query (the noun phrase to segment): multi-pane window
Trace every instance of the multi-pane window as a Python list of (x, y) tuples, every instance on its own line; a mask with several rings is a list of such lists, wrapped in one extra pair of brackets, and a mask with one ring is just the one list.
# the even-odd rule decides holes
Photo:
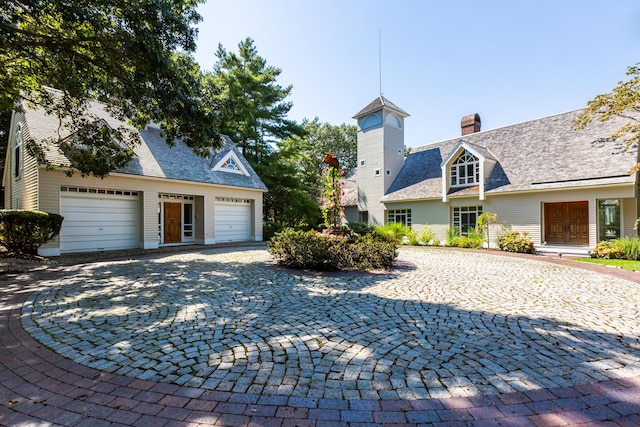
[(224, 169), (232, 170), (236, 171), (240, 169), (233, 158), (229, 158), (223, 163), (221, 167)]
[(619, 199), (612, 199), (608, 200), (598, 200), (598, 218), (599, 240), (613, 240), (621, 237), (621, 204)]
[(482, 214), (482, 206), (475, 206), (471, 207), (453, 207), (453, 228), (459, 232), (460, 236), (468, 236), (470, 231), (476, 226), (476, 221), (478, 217)]
[(468, 151), (464, 151), (454, 162), (451, 167), (450, 172), (451, 186), (459, 186), (475, 184), (479, 182), (479, 159)]
[(387, 211), (387, 224), (396, 223), (402, 224), (408, 227), (411, 227), (411, 209), (401, 209), (399, 210), (391, 210)]

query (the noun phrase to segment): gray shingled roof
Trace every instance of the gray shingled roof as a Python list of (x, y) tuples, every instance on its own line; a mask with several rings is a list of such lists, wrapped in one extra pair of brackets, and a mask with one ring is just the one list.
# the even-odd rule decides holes
[[(437, 198), (442, 197), (441, 164), (462, 139), (485, 156), (489, 155), (498, 162), (486, 182), (485, 191), (486, 195), (519, 191), (565, 188), (622, 183), (635, 183), (635, 174), (628, 173), (637, 160), (637, 145), (625, 151), (622, 142), (605, 142), (604, 139), (622, 126), (625, 120), (615, 117), (607, 122), (594, 122), (581, 131), (573, 130), (572, 125), (582, 110), (569, 112), (496, 129), (479, 132), (432, 144), (414, 148), (405, 160), (403, 167), (383, 199), (385, 202)], [(478, 194), (478, 187), (471, 187), (456, 192), (452, 195), (465, 195)]]
[(383, 107), (393, 110), (399, 113), (405, 117), (410, 115), (405, 111), (384, 97), (385, 96), (380, 95), (364, 108), (352, 117), (354, 118), (358, 118), (363, 116), (371, 112), (376, 111)]
[[(114, 171), (119, 173), (231, 186), (264, 190), (268, 189), (242, 155), (236, 145), (227, 137), (223, 137), (224, 143), (221, 148), (212, 151), (210, 158), (204, 158), (197, 155), (188, 147), (179, 140), (173, 147), (167, 145), (158, 128), (150, 127), (139, 132), (142, 142), (134, 148), (135, 156), (124, 168)], [(28, 109), (25, 113), (27, 127), (30, 137), (37, 141), (41, 141), (50, 138), (64, 138), (70, 136), (69, 130), (65, 127), (59, 128), (58, 119), (41, 109)], [(229, 151), (233, 151), (250, 176), (224, 171), (214, 171), (213, 168)], [(110, 116), (105, 110), (103, 104), (93, 102), (90, 108), (91, 114), (107, 123), (111, 127), (116, 128), (126, 124)], [(47, 160), (53, 164), (61, 166), (69, 166), (70, 162), (57, 147), (51, 147), (46, 153)]]

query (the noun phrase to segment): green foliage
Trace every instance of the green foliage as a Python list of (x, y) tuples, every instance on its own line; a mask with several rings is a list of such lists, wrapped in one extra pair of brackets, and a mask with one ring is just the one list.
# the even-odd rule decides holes
[[(618, 84), (610, 93), (598, 95), (593, 99), (587, 103), (587, 107), (578, 117), (574, 125), (574, 129), (583, 129), (595, 119), (599, 121), (604, 122), (615, 116), (623, 117), (629, 121), (613, 134), (608, 136), (606, 140), (619, 140), (624, 141), (625, 147), (627, 149), (640, 142), (640, 121), (633, 115), (627, 113), (640, 111), (640, 63), (633, 66), (628, 67), (626, 74), (631, 77), (626, 81), (620, 81)], [(629, 172), (634, 172), (638, 170), (638, 164)]]
[(363, 235), (372, 233), (375, 229), (375, 227), (368, 224), (369, 223), (361, 222), (355, 222), (351, 223), (347, 223), (348, 227), (352, 232), (361, 236)]
[(624, 238), (614, 240), (623, 253), (626, 260), (640, 260), (640, 238), (635, 237), (633, 238), (626, 237)]
[(357, 269), (362, 270), (390, 268), (397, 256), (397, 245), (394, 239), (389, 236), (374, 232), (361, 236), (344, 236), (324, 234), (313, 231), (303, 231), (287, 228), (275, 235), (268, 243), (269, 252), (280, 264), (297, 269), (328, 270), (348, 270)]
[(429, 245), (431, 242), (434, 246), (435, 244), (435, 238), (436, 234), (432, 227), (431, 227), (427, 224), (425, 224), (425, 225), (419, 234), (418, 237), (419, 244), (425, 245)]
[(375, 229), (378, 233), (387, 235), (392, 237), (402, 245), (404, 238), (407, 234), (407, 227), (400, 223), (389, 223), (389, 224), (378, 226)]
[(617, 241), (613, 240), (607, 241), (602, 241), (598, 243), (590, 255), (594, 258), (611, 259), (626, 259), (625, 255)]
[(444, 245), (450, 247), (454, 247), (458, 246), (458, 240), (460, 239), (460, 235), (459, 230), (453, 228), (449, 228), (448, 230), (447, 228), (447, 239)]
[[(0, 2), (0, 111), (9, 111), (17, 106), (16, 101), (21, 98), (30, 106), (40, 107), (57, 117), (65, 130), (58, 138), (47, 141), (26, 140), (28, 149), (40, 160), (44, 160), (42, 144), (49, 143), (59, 147), (66, 135), (75, 134), (76, 138), (66, 143), (81, 151), (75, 155), (73, 167), (84, 173), (103, 177), (106, 171), (126, 164), (132, 156), (131, 148), (138, 142), (135, 132), (105, 127), (97, 139), (93, 137), (97, 117), (89, 113), (90, 100), (105, 102), (109, 114), (121, 120), (127, 119), (138, 128), (151, 121), (162, 123), (167, 142), (171, 143), (177, 138), (183, 138), (199, 152), (219, 143), (215, 110), (201, 95), (199, 81), (202, 73), (189, 54), (196, 50), (196, 24), (202, 19), (195, 9), (201, 0), (139, 0), (133, 8), (129, 0), (61, 1), (17, 1)], [(89, 159), (93, 154), (99, 159), (94, 170)], [(125, 146), (119, 151), (113, 141), (118, 141)], [(53, 92), (46, 87), (52, 87), (59, 91)]]
[(276, 82), (282, 70), (267, 64), (266, 60), (260, 56), (251, 38), (247, 38), (238, 44), (238, 53), (228, 52), (220, 44), (216, 53), (218, 60), (214, 67), (214, 71), (206, 76), (207, 84), (211, 86), (220, 111), (220, 125), (222, 133), (230, 136), (242, 150), (243, 154), (253, 166), (262, 162), (264, 157), (273, 151), (272, 143), (276, 141), (296, 135), (300, 136), (304, 135), (304, 129), (294, 121), (287, 119), (287, 115), (293, 104), (285, 99), (291, 94), (292, 86), (283, 87)]
[(39, 247), (52, 239), (59, 234), (63, 217), (57, 214), (52, 214), (40, 211), (14, 210), (0, 210), (0, 244), (6, 248), (9, 252), (20, 254), (36, 255)]
[(480, 243), (479, 247), (483, 247), (482, 246), (485, 241), (487, 244), (487, 248), (490, 248), (490, 232), (489, 234), (490, 225), (496, 224), (498, 219), (498, 215), (490, 212), (486, 212), (477, 217), (475, 231), (481, 235), (482, 239)]
[(634, 237), (633, 238), (625, 237), (626, 238), (616, 239), (608, 241), (602, 241), (597, 244), (592, 253), (592, 257), (596, 258), (611, 259), (640, 260), (640, 238)]
[(324, 167), (323, 158), (326, 153), (332, 153), (338, 158), (342, 169), (348, 172), (356, 168), (357, 160), (357, 129), (355, 125), (332, 125), (328, 123), (321, 123), (316, 117), (313, 121), (303, 120), (302, 125), (306, 134), (299, 136), (293, 136), (282, 141), (280, 150), (288, 153), (289, 161), (298, 168), (300, 178), (309, 190), (309, 198), (313, 200), (320, 200), (323, 192), (323, 180), (322, 171)]
[(297, 176), (297, 170), (281, 160), (281, 153), (275, 152), (267, 157), (264, 162), (254, 166), (255, 170), (270, 191), (264, 194), (264, 217), (266, 221), (275, 221), (287, 227), (304, 228), (308, 229), (314, 227), (321, 222), (321, 213), (316, 203), (308, 198), (305, 189)]
[(534, 253), (535, 250), (533, 241), (529, 237), (529, 233), (525, 232), (521, 233), (516, 231), (507, 231), (498, 238), (498, 246), (502, 251), (521, 253)]
[(324, 191), (321, 208), (324, 220), (327, 225), (336, 229), (344, 217), (344, 206), (342, 200), (342, 196), (344, 192), (343, 188), (345, 184), (343, 180), (344, 172), (342, 169), (333, 167), (328, 167), (323, 169), (323, 173), (325, 176), (324, 187)]

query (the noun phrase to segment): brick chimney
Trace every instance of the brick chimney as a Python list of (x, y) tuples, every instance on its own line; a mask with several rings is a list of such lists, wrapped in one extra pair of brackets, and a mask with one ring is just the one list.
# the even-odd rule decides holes
[(481, 122), (480, 117), (477, 113), (462, 117), (461, 122), (461, 126), (462, 136), (474, 133), (479, 132), (481, 128)]

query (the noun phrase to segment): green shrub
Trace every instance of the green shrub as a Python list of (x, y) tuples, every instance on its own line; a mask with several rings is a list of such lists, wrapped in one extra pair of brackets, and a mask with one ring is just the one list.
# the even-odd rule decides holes
[(361, 236), (368, 234), (369, 234), (375, 230), (375, 227), (368, 224), (369, 223), (361, 222), (352, 222), (354, 223), (349, 223), (347, 224), (349, 229), (353, 232)]
[(403, 239), (403, 244), (408, 244), (413, 246), (417, 246), (421, 244), (421, 243), (418, 238), (418, 233), (411, 227), (405, 227), (405, 235)]
[(301, 231), (290, 229), (284, 229), (273, 237), (268, 244), (270, 254), (281, 264), (292, 268), (301, 269), (326, 270), (377, 269), (390, 267), (397, 256), (397, 243), (394, 237), (375, 232), (360, 236), (348, 234), (344, 236), (324, 234), (313, 231)]
[(435, 237), (432, 241), (432, 246), (440, 246), (441, 244), (441, 243), (440, 239), (436, 238)]
[(477, 228), (470, 228), (468, 238), (470, 241), (469, 246), (465, 246), (463, 247), (482, 248), (485, 242), (485, 236), (484, 232)]
[(615, 240), (616, 244), (624, 254), (625, 259), (630, 260), (640, 260), (640, 238), (634, 238), (624, 237), (626, 238), (617, 239)]
[(602, 241), (598, 243), (592, 252), (591, 255), (592, 258), (615, 259), (626, 259), (625, 255), (621, 248), (618, 244), (616, 240), (612, 240), (608, 241)]
[(453, 228), (449, 228), (447, 231), (447, 239), (445, 243), (445, 246), (454, 247), (458, 246), (458, 241), (460, 238), (460, 234), (458, 230)]
[(355, 248), (352, 244), (347, 246), (347, 250), (352, 256), (350, 265), (341, 267), (344, 269), (373, 270), (391, 267), (397, 256), (397, 242), (394, 237), (378, 233), (374, 232), (358, 238), (355, 243)]
[(533, 241), (529, 237), (529, 233), (525, 232), (521, 233), (516, 231), (509, 231), (499, 237), (498, 242), (498, 246), (502, 251), (521, 253), (534, 253), (535, 250)]
[(407, 234), (407, 227), (400, 223), (391, 223), (385, 225), (376, 227), (376, 231), (382, 234), (393, 236), (399, 243), (403, 243), (403, 239)]
[(435, 243), (435, 238), (436, 234), (434, 230), (427, 224), (425, 224), (425, 225), (421, 231), (418, 236), (418, 239), (422, 245), (429, 245), (433, 240)]
[(53, 239), (60, 231), (63, 217), (57, 214), (52, 214), (40, 211), (16, 210), (0, 210), (0, 244), (10, 252), (19, 254), (36, 255), (39, 247)]
[(265, 221), (263, 225), (263, 240), (268, 241), (277, 233), (281, 231), (284, 227), (281, 222), (273, 221)]

